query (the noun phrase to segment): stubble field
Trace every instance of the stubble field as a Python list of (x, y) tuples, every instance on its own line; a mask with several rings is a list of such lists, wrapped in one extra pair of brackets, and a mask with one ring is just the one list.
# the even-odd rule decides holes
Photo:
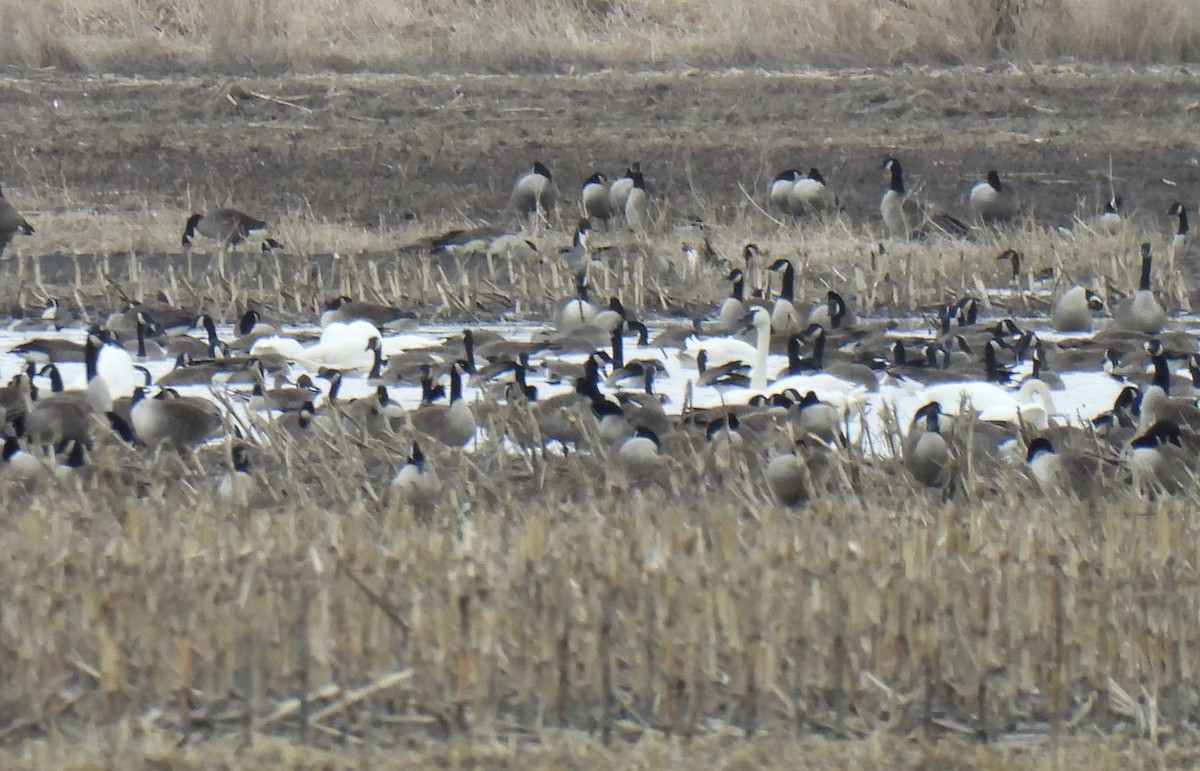
[[(1092, 501), (1044, 500), (1017, 469), (944, 498), (896, 475), (896, 466), (850, 457), (829, 477), (826, 494), (798, 513), (771, 501), (757, 450), (717, 467), (677, 467), (666, 486), (633, 487), (596, 455), (516, 459), (494, 451), (436, 456), (454, 483), (443, 505), (418, 513), (389, 499), (385, 486), (403, 449), (340, 432), (316, 448), (279, 443), (257, 474), (272, 488), (261, 508), (228, 512), (211, 499), (216, 457), (154, 459), (113, 446), (94, 453), (94, 475), (67, 488), (0, 489), (11, 540), (3, 567), (3, 765), (60, 768), (564, 767), (1177, 768), (1194, 765), (1193, 720), (1200, 698), (1192, 657), (1200, 632), (1194, 496), (1147, 498), (1109, 479)], [(648, 239), (617, 230), (600, 238), (618, 248), (601, 283), (647, 314), (705, 314), (725, 292), (718, 262), (684, 282), (678, 243), (710, 237), (719, 257), (733, 262), (747, 239), (802, 262), (805, 294), (846, 285), (867, 313), (910, 317), (976, 286), (1009, 287), (995, 254), (1014, 243), (1034, 268), (1053, 265), (1119, 294), (1133, 284), (1137, 242), (1165, 243), (1167, 204), (1200, 190), (1194, 131), (1200, 84), (1188, 69), (1074, 66), (822, 71), (793, 75), (738, 71), (635, 75), (172, 77), (159, 79), (29, 73), (0, 81), (0, 129), (9, 139), (0, 176), (6, 195), (39, 230), (6, 252), (0, 302), (27, 313), (47, 296), (66, 297), (89, 313), (157, 295), (231, 319), (250, 300), (279, 317), (310, 320), (327, 296), (341, 292), (408, 306), (421, 318), (470, 322), (513, 313), (543, 316), (570, 286), (543, 266), (469, 267), (407, 247), (450, 227), (485, 221), (514, 224), (502, 207), (513, 177), (536, 158), (549, 163), (567, 201), (587, 172), (643, 162), (661, 220)], [(1114, 185), (1134, 213), (1130, 231), (1115, 240), (1030, 226), (1009, 234), (900, 247), (885, 266), (870, 258), (886, 155), (902, 157), (924, 197), (962, 214), (964, 188), (992, 166), (1021, 186), (1041, 223), (1056, 225), (1093, 212)], [(286, 255), (235, 259), (227, 281), (177, 247), (185, 213), (230, 202), (272, 219)], [(779, 225), (758, 209), (770, 176), (789, 165), (821, 167), (845, 205), (840, 219), (810, 228)], [(1165, 272), (1164, 293), (1173, 309), (1190, 308), (1191, 277)], [(534, 237), (549, 255), (570, 236), (558, 228)], [(666, 255), (673, 268), (645, 277), (651, 255)], [(1019, 295), (1013, 310), (1045, 310)]]

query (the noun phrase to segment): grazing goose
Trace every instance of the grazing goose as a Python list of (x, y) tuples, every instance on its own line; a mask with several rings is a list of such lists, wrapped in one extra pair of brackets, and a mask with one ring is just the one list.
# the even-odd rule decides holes
[(608, 178), (603, 172), (596, 172), (587, 178), (581, 186), (581, 205), (585, 218), (597, 220), (606, 225), (613, 215), (608, 186)]
[(533, 165), (532, 169), (517, 178), (510, 197), (510, 207), (522, 215), (546, 216), (551, 209), (555, 208), (557, 193), (550, 170), (538, 160)]
[(474, 437), (476, 430), (476, 422), (473, 410), (463, 398), (460, 364), (456, 361), (450, 368), (450, 390), (449, 405), (426, 405), (407, 413), (415, 430), (433, 438), (450, 447), (463, 447)]
[(326, 327), (335, 322), (346, 323), (357, 321), (366, 321), (381, 329), (390, 328), (412, 322), (412, 316), (397, 308), (379, 304), (357, 301), (345, 296), (340, 296), (327, 302), (320, 318), (321, 326)]
[(0, 189), (0, 254), (1, 256), (14, 236), (19, 235), (33, 236), (35, 232), (33, 228), (8, 200), (4, 197), (2, 189)]
[(917, 481), (927, 486), (943, 486), (949, 481), (951, 473), (951, 455), (949, 445), (941, 433), (940, 418), (943, 409), (937, 401), (928, 403), (918, 410), (913, 419), (904, 441), (904, 458), (905, 466)]
[[(194, 213), (190, 215), (186, 222), (181, 244), (186, 247), (192, 245), (192, 239), (197, 235), (215, 241), (223, 248), (230, 248), (239, 245), (252, 235), (266, 231), (268, 223), (232, 208), (217, 208), (204, 214)], [(283, 248), (281, 243), (267, 237), (262, 246), (264, 251)]]
[(131, 425), (138, 439), (150, 446), (168, 444), (180, 450), (189, 449), (213, 436), (222, 424), (222, 416), (216, 405), (206, 399), (182, 397), (171, 389), (161, 389), (154, 397), (148, 397), (145, 388), (139, 388), (134, 391), (130, 412)]
[(1093, 323), (1093, 313), (1102, 311), (1105, 303), (1094, 291), (1077, 285), (1068, 289), (1057, 297), (1052, 303), (1050, 317), (1052, 327), (1058, 332), (1091, 332)]
[(792, 214), (797, 216), (821, 212), (833, 209), (837, 206), (837, 197), (828, 185), (818, 169), (812, 167), (807, 175), (796, 180), (791, 189), (788, 196), (789, 208)]
[(789, 196), (796, 182), (804, 177), (804, 173), (796, 169), (789, 169), (779, 173), (772, 181), (768, 190), (768, 203), (770, 208), (786, 213), (791, 213), (791, 206), (789, 200)]
[(405, 463), (400, 466), (392, 481), (391, 489), (401, 501), (415, 506), (424, 506), (433, 503), (441, 493), (442, 485), (434, 469), (430, 467), (418, 442), (413, 441), (411, 453)]
[(29, 361), (34, 361), (40, 364), (49, 363), (83, 362), (85, 357), (85, 344), (64, 338), (56, 337), (52, 338), (37, 338), (25, 341), (9, 349), (10, 353), (16, 354)]
[(989, 170), (986, 174), (986, 180), (973, 185), (969, 192), (970, 207), (978, 220), (985, 223), (1008, 221), (1016, 217), (1019, 212), (1019, 199), (1011, 186), (1003, 184), (997, 170)]
[(628, 199), (634, 185), (634, 174), (641, 174), (640, 162), (634, 161), (627, 169), (624, 175), (614, 180), (611, 184), (609, 190), (610, 205), (613, 212), (624, 215)]
[[(289, 387), (284, 385), (282, 376), (277, 377), (275, 386), (269, 389), (265, 388), (261, 382), (255, 384), (249, 400), (249, 409), (256, 411), (269, 411), (292, 412), (302, 409), (306, 404), (311, 403), (320, 391), (308, 374), (302, 374), (297, 378), (295, 386)], [(332, 396), (336, 399), (336, 394), (331, 387)], [(340, 383), (340, 373), (336, 373), (338, 377)]]
[(1152, 334), (1156, 334), (1162, 330), (1166, 322), (1166, 315), (1165, 311), (1151, 290), (1151, 272), (1152, 260), (1150, 243), (1142, 243), (1141, 248), (1141, 272), (1138, 290), (1121, 301), (1114, 310), (1113, 317), (1114, 326), (1120, 330)]
[(643, 174), (639, 171), (634, 171), (631, 176), (632, 186), (626, 199), (624, 211), (627, 224), (635, 231), (645, 232), (650, 228), (649, 198), (645, 188), (645, 182)]

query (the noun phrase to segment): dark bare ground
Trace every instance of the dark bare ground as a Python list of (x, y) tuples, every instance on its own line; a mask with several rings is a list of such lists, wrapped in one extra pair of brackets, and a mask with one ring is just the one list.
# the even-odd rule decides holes
[[(1106, 194), (1110, 156), (1117, 187), (1128, 203), (1158, 216), (1176, 196), (1188, 200), (1200, 179), (1194, 137), (1200, 82), (1183, 71), (1027, 67), (1010, 69), (903, 70), (784, 75), (748, 72), (635, 75), (406, 77), (320, 75), (236, 82), (210, 79), (152, 81), (39, 74), (0, 81), (0, 131), (9, 138), (0, 178), (8, 187), (39, 186), (67, 191), (71, 206), (110, 209), (184, 206), (187, 200), (237, 201), (263, 212), (309, 210), (317, 217), (368, 227), (458, 213), (464, 218), (508, 221), (503, 205), (513, 177), (536, 158), (548, 162), (567, 198), (594, 168), (617, 172), (638, 158), (675, 218), (742, 205), (741, 185), (758, 196), (774, 172), (789, 166), (819, 166), (837, 188), (850, 218), (870, 220), (886, 180), (878, 167), (885, 156), (896, 153), (928, 196), (961, 213), (963, 190), (988, 168), (996, 167), (1020, 185), (1041, 219), (1054, 223), (1072, 215), (1081, 196), (1093, 202)], [(290, 99), (293, 105), (227, 96), (234, 87)]]

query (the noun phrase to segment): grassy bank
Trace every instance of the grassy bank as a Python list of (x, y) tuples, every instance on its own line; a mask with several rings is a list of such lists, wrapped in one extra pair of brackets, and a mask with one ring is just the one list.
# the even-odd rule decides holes
[(968, 4), (939, 0), (818, 0), (809, 4), (770, 0), (680, 2), (676, 0), (563, 0), (478, 2), (453, 0), (395, 3), (376, 0), (50, 0), (42, 4), (5, 0), (0, 3), (0, 64), (131, 71), (286, 69), (549, 71), (604, 68), (673, 68), (683, 66), (770, 66), (891, 64), (905, 62), (975, 62), (1011, 56), (1036, 59), (1070, 57), (1096, 61), (1175, 62), (1194, 60), (1200, 51), (1200, 8), (1195, 3), (1157, 0), (1134, 4), (1111, 0), (992, 0)]

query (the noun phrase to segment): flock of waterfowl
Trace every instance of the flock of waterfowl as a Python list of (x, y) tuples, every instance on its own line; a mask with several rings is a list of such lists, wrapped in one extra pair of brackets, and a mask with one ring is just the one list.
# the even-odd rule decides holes
[[(39, 321), (21, 323), (22, 341), (9, 351), (15, 372), (0, 392), (5, 464), (11, 476), (24, 480), (78, 472), (97, 442), (123, 442), (148, 452), (189, 452), (210, 442), (227, 445), (230, 469), (213, 488), (222, 499), (243, 503), (251, 497), (254, 446), (333, 430), (366, 432), (398, 447), (393, 491), (415, 505), (435, 502), (449, 484), (429, 458), (431, 442), (458, 451), (490, 447), (543, 458), (577, 451), (601, 457), (633, 485), (659, 483), (697, 453), (718, 464), (731, 453), (758, 457), (772, 494), (785, 505), (802, 504), (833, 459), (854, 456), (901, 464), (918, 484), (952, 489), (967, 475), (1020, 467), (1047, 493), (1085, 496), (1105, 480), (1176, 492), (1193, 482), (1200, 424), (1200, 347), (1193, 332), (1173, 328), (1154, 290), (1151, 245), (1142, 245), (1140, 283), (1111, 307), (1089, 286), (1060, 286), (1045, 319), (982, 319), (983, 298), (965, 296), (943, 305), (933, 334), (896, 320), (859, 317), (853, 298), (832, 288), (814, 303), (797, 297), (794, 262), (748, 243), (727, 278), (729, 294), (705, 319), (671, 324), (640, 318), (615, 297), (600, 303), (590, 297), (591, 229), (622, 217), (635, 232), (652, 226), (646, 180), (636, 162), (617, 180), (595, 172), (580, 187), (581, 220), (572, 243), (557, 253), (573, 284), (546, 328), (472, 327), (441, 339), (411, 331), (414, 321), (404, 309), (339, 297), (328, 302), (317, 327), (288, 327), (263, 320), (261, 308), (251, 308), (225, 328), (203, 310), (134, 303), (85, 328), (59, 301), (50, 302)], [(909, 240), (936, 231), (954, 236), (1015, 220), (1023, 213), (1017, 192), (993, 170), (965, 193), (973, 222), (918, 207), (907, 191), (900, 161), (889, 157), (879, 215), (888, 238)], [(837, 209), (838, 197), (818, 169), (777, 174), (767, 190), (767, 206), (799, 218)], [(188, 217), (181, 243), (203, 235), (224, 252), (267, 230), (267, 222), (231, 208)], [(476, 228), (431, 240), (433, 251), (499, 254), (538, 249), (518, 233)], [(514, 212), (542, 219), (557, 207), (559, 195), (549, 169), (539, 162), (517, 179), (509, 201)], [(35, 230), (0, 193), (0, 247)], [(1121, 229), (1121, 201), (1114, 195), (1087, 226), (1107, 234)], [(1173, 258), (1189, 260), (1187, 209), (1174, 203)], [(265, 237), (262, 250), (283, 248)]]

